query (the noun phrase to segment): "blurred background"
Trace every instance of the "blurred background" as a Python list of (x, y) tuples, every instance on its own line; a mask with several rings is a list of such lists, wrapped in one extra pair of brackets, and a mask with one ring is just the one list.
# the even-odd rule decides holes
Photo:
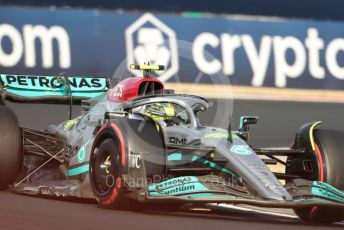
[[(196, 94), (207, 98), (214, 103), (211, 109), (200, 117), (205, 124), (218, 125), (213, 118), (220, 113), (227, 121), (231, 120), (233, 129), (238, 127), (239, 115), (259, 115), (258, 125), (252, 129), (251, 144), (266, 146), (289, 146), (297, 129), (307, 121), (323, 120), (323, 127), (344, 129), (343, 119), (344, 109), (344, 16), (342, 12), (344, 2), (339, 0), (237, 0), (188, 0), (102, 1), (78, 0), (72, 1), (0, 0), (0, 73), (47, 75), (53, 75), (64, 71), (70, 75), (104, 76), (122, 78), (132, 74), (126, 68), (130, 63), (140, 64), (147, 62), (166, 65), (167, 70), (157, 76), (179, 92)], [(66, 119), (68, 106), (60, 105), (34, 105), (10, 103), (18, 115), (22, 126), (34, 128), (43, 128), (51, 123), (59, 123)], [(233, 109), (222, 111), (222, 103), (233, 103)], [(76, 106), (73, 115), (77, 115), (80, 110)]]

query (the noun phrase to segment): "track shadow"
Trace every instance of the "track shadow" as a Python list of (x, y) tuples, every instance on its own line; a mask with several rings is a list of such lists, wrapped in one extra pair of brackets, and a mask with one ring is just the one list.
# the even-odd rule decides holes
[(314, 224), (305, 222), (297, 218), (288, 217), (272, 215), (261, 213), (249, 212), (242, 210), (228, 209), (228, 211), (214, 210), (201, 209), (196, 210), (178, 209), (174, 207), (171, 209), (165, 206), (153, 206), (139, 212), (150, 215), (163, 215), (179, 217), (202, 218), (218, 219), (232, 221), (236, 221), (256, 223), (273, 224), (284, 225), (288, 225), (291, 227), (296, 227), (298, 228), (314, 226), (315, 227), (338, 228), (343, 229), (344, 225), (344, 222), (337, 223), (331, 224)]
[[(135, 210), (126, 210), (127, 213), (160, 216), (167, 216), (185, 218), (198, 218), (202, 219), (206, 218), (216, 220), (224, 220), (240, 222), (247, 222), (261, 224), (281, 225), (300, 228), (305, 227), (319, 227), (336, 229), (337, 228), (343, 229), (344, 225), (344, 222), (332, 224), (313, 224), (305, 222), (297, 218), (286, 217), (253, 212), (248, 212), (243, 210), (229, 209), (225, 211), (223, 210), (213, 210), (206, 208), (199, 207), (201, 208), (193, 207), (196, 209), (189, 209), (194, 206), (187, 208), (176, 205), (168, 204), (151, 204), (147, 205), (142, 205), (132, 208)], [(92, 204), (95, 208), (104, 210), (104, 208), (98, 205), (95, 199), (90, 199), (70, 197), (59, 197), (43, 195), (17, 194), (18, 195), (42, 199), (55, 200), (63, 202), (75, 203)], [(113, 210), (111, 211), (117, 212), (117, 210)], [(123, 210), (119, 211), (123, 213)]]

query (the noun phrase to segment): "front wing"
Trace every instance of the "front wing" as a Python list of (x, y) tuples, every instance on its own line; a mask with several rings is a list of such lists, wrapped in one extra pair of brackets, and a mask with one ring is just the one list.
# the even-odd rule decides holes
[[(245, 204), (264, 207), (285, 208), (308, 207), (312, 206), (327, 207), (333, 207), (344, 208), (344, 192), (326, 183), (317, 181), (309, 181), (298, 179), (284, 188), (292, 196), (292, 200), (266, 200), (256, 196), (250, 189), (231, 183), (226, 182), (215, 176), (206, 176), (202, 177), (190, 176), (184, 176), (166, 180), (160, 183), (147, 186), (146, 193), (140, 192), (141, 197), (131, 197), (144, 202), (155, 202), (208, 203), (222, 203)], [(144, 198), (141, 194), (145, 194)]]

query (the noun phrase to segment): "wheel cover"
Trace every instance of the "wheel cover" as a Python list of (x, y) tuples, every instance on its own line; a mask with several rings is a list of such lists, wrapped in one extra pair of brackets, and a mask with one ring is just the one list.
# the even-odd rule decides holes
[(111, 153), (107, 151), (103, 151), (96, 154), (94, 161), (92, 165), (93, 169), (93, 182), (97, 193), (100, 197), (104, 197), (110, 194), (112, 190), (116, 185), (116, 182), (118, 178), (119, 160), (118, 154), (111, 154)]

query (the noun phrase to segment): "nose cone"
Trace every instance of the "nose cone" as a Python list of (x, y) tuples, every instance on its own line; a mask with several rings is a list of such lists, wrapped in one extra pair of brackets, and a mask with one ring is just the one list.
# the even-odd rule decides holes
[(243, 178), (246, 183), (264, 199), (277, 200), (292, 200), (292, 198), (281, 183), (278, 180), (272, 172), (267, 168), (265, 164), (255, 152), (250, 147), (246, 142), (239, 137), (233, 134), (233, 143), (229, 142), (226, 138), (210, 138), (204, 139), (204, 144), (210, 146), (216, 146), (216, 152), (226, 158), (229, 162), (225, 165), (230, 170), (235, 172), (239, 176)]

